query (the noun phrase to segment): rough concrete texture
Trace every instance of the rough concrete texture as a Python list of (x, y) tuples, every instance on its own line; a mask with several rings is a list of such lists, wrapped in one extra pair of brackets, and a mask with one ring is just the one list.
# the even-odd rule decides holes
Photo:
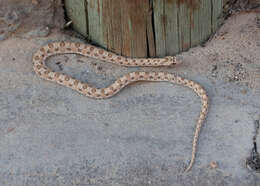
[(5, 39), (13, 35), (14, 36), (29, 38), (36, 37), (43, 37), (47, 36), (50, 32), (50, 28), (56, 27), (58, 28), (62, 28), (64, 24), (64, 14), (62, 6), (61, 0), (0, 0), (0, 41)]
[[(196, 162), (191, 172), (184, 174), (182, 172), (190, 159), (192, 138), (197, 117), (200, 110), (200, 102), (197, 96), (189, 89), (166, 83), (139, 83), (131, 85), (115, 96), (106, 100), (94, 100), (83, 96), (72, 90), (41, 79), (33, 73), (31, 58), (33, 53), (41, 46), (49, 42), (62, 40), (75, 41), (79, 40), (54, 30), (52, 34), (47, 37), (38, 37), (31, 39), (15, 37), (0, 42), (0, 185), (148, 185), (160, 186), (175, 185), (260, 185), (260, 175), (248, 170), (245, 165), (245, 160), (249, 155), (252, 148), (252, 138), (254, 134), (254, 120), (260, 120), (260, 31), (256, 13), (240, 13), (229, 18), (212, 39), (202, 47), (197, 47), (177, 56), (184, 63), (174, 68), (164, 68), (156, 69), (175, 73), (196, 81), (205, 86), (210, 98), (210, 105), (209, 114), (204, 126), (200, 137)], [(98, 87), (105, 87), (122, 75), (129, 71), (140, 70), (156, 70), (152, 68), (126, 68), (75, 55), (61, 55), (49, 58), (49, 66), (57, 71), (62, 71)], [(217, 161), (218, 168), (213, 169), (209, 166), (212, 161)], [(257, 142), (260, 149), (260, 137)]]
[(258, 0), (223, 0), (225, 6), (232, 6), (232, 8), (230, 9), (237, 10), (248, 10), (250, 9), (259, 7), (260, 3), (260, 1)]
[(260, 0), (223, 0), (223, 14), (225, 18), (229, 17), (231, 15), (241, 11), (259, 11), (260, 5)]

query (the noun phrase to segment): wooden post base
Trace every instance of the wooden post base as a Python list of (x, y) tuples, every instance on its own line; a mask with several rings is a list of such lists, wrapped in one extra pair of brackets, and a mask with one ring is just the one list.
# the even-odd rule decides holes
[(222, 20), (222, 0), (75, 0), (65, 0), (65, 4), (67, 15), (73, 22), (74, 29), (82, 34), (86, 37), (93, 43), (98, 45), (108, 50), (124, 56), (135, 57), (160, 57), (168, 55), (173, 55), (186, 50), (203, 42), (208, 39), (211, 34), (215, 32)]

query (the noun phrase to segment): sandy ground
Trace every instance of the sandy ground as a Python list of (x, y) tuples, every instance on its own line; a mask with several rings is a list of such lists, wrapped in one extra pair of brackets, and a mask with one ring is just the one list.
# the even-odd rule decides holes
[[(67, 88), (43, 80), (37, 77), (33, 71), (31, 59), (32, 55), (40, 46), (52, 41), (68, 40), (75, 41), (80, 40), (56, 31), (47, 37), (37, 37), (33, 39), (26, 39), (22, 37), (11, 38), (0, 42), (0, 185), (139, 185), (260, 185), (260, 175), (248, 170), (245, 165), (245, 160), (249, 155), (252, 148), (252, 138), (254, 134), (254, 121), (260, 119), (260, 17), (255, 13), (240, 13), (229, 18), (212, 39), (204, 46), (197, 47), (177, 56), (184, 63), (174, 68), (165, 68), (157, 69), (173, 72), (198, 82), (206, 88), (210, 98), (210, 105), (209, 114), (204, 126), (200, 137), (196, 162), (191, 172), (183, 174), (182, 171), (190, 159), (192, 138), (197, 116), (200, 110), (200, 101), (192, 91), (183, 87), (165, 83), (139, 83), (130, 86), (114, 97), (106, 100), (93, 100), (85, 97)], [(142, 70), (156, 70), (152, 68), (128, 68), (120, 67), (77, 55), (63, 55), (49, 58), (49, 66), (57, 71), (62, 71), (98, 87), (105, 87), (122, 75), (129, 71)], [(219, 166), (215, 169), (211, 169), (209, 165), (211, 161), (216, 161)], [(257, 142), (260, 149), (260, 135)]]

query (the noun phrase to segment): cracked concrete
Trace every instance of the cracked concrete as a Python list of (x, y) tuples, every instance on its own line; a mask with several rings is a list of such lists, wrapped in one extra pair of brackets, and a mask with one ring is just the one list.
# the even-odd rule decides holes
[[(176, 57), (184, 62), (175, 68), (161, 68), (157, 69), (175, 73), (196, 81), (205, 86), (210, 98), (210, 106), (209, 113), (200, 137), (196, 162), (191, 172), (183, 175), (182, 171), (190, 159), (192, 138), (198, 114), (200, 110), (200, 103), (198, 97), (189, 89), (165, 83), (137, 83), (126, 88), (116, 96), (106, 100), (94, 100), (83, 96), (67, 88), (43, 80), (37, 77), (33, 71), (31, 59), (32, 55), (40, 46), (52, 41), (68, 40), (79, 41), (54, 29), (48, 37), (36, 37), (32, 39), (16, 36), (0, 42), (0, 185), (136, 185), (260, 185), (260, 175), (249, 171), (245, 165), (245, 161), (249, 154), (252, 147), (252, 140), (254, 129), (254, 120), (260, 119), (260, 51), (260, 30), (257, 25), (257, 13), (240, 13), (229, 18), (213, 38), (205, 47), (196, 47)], [(156, 70), (152, 68), (130, 68), (120, 67), (77, 55), (60, 55), (49, 59), (49, 66), (56, 71), (62, 71), (98, 87), (105, 87), (122, 75), (129, 71), (142, 70)], [(217, 169), (211, 169), (209, 165), (213, 160), (219, 164)]]

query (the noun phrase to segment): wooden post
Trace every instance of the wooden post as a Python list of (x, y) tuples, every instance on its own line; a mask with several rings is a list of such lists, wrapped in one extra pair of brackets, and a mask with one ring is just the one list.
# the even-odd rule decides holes
[(73, 22), (73, 28), (86, 37), (93, 43), (121, 55), (132, 57), (148, 57), (174, 55), (180, 52), (185, 51), (192, 47), (197, 45), (209, 38), (210, 35), (215, 32), (222, 20), (222, 0), (65, 0), (65, 4), (67, 15)]

